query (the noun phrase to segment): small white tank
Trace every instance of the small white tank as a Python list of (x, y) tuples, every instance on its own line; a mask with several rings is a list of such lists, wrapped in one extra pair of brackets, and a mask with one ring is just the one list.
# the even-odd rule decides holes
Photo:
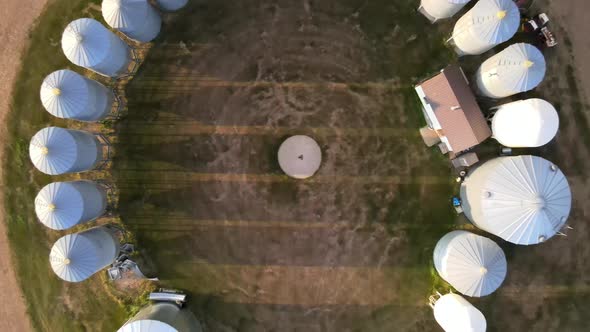
[(108, 77), (115, 77), (126, 72), (132, 60), (130, 48), (126, 43), (96, 20), (87, 18), (82, 18), (71, 22), (65, 29), (62, 35), (61, 43), (64, 54), (72, 63)]
[(105, 188), (93, 181), (72, 181), (70, 182), (56, 182), (49, 184), (41, 189), (35, 199), (35, 209), (38, 219), (47, 227), (56, 230), (65, 230), (82, 223), (89, 222), (103, 215), (107, 206), (107, 196)]
[(114, 93), (103, 85), (95, 81), (70, 70), (59, 70), (52, 73), (45, 78), (41, 86), (40, 93), (40, 98), (45, 109), (51, 114), (59, 118), (70, 119), (82, 121), (99, 121), (108, 116), (113, 106), (113, 102), (115, 98)]
[(304, 179), (313, 176), (319, 168), (321, 164), (322, 156), (321, 150), (316, 141), (309, 137), (304, 135), (296, 135), (289, 138), (283, 142), (278, 151), (278, 159), (280, 167), (288, 176), (299, 179)]
[(117, 257), (119, 252), (119, 241), (109, 229), (103, 226), (99, 226), (82, 232), (66, 235), (56, 241), (51, 250), (49, 258), (51, 267), (57, 276), (63, 280), (70, 282), (80, 282), (84, 280), (113, 263)]
[(161, 28), (161, 18), (158, 12), (149, 4), (148, 0), (103, 0), (102, 5), (102, 15), (108, 25), (114, 29), (119, 30), (128, 37), (139, 42), (149, 42), (157, 37)]
[(55, 127), (49, 127), (41, 130), (34, 135), (30, 142), (29, 151), (30, 158), (36, 168), (43, 173), (50, 175), (57, 175), (87, 171), (93, 169), (103, 160), (102, 151), (102, 145), (94, 135), (85, 131), (74, 130)]

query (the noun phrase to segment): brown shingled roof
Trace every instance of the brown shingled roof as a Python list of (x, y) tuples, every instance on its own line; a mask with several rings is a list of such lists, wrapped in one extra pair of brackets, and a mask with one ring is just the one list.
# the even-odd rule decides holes
[(461, 68), (457, 65), (452, 65), (442, 70), (441, 73), (421, 83), (420, 85), (426, 97), (426, 101), (431, 105), (444, 134), (448, 139), (453, 151), (456, 153), (466, 150), (480, 143), (491, 136), (491, 131), (485, 119), (465, 78)]

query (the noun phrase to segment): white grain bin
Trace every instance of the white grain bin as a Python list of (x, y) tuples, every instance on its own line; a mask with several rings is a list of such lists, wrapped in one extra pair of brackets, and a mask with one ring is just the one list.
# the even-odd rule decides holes
[(65, 55), (72, 63), (96, 72), (105, 76), (114, 77), (126, 72), (131, 60), (131, 53), (128, 45), (116, 35), (94, 19), (82, 18), (71, 22), (65, 29), (63, 33), (61, 42), (63, 51)]
[(46, 174), (53, 175), (86, 171), (94, 168), (98, 163), (102, 161), (102, 147), (99, 141), (93, 134), (83, 131), (67, 129), (56, 127), (49, 127), (41, 130), (35, 134), (31, 140), (29, 148), (30, 159), (38, 170)]
[(522, 100), (509, 103), (499, 106), (492, 119), (492, 125), (493, 137), (501, 144), (508, 147), (537, 147), (545, 145), (553, 139), (557, 133), (559, 126), (559, 118), (556, 110), (550, 103), (544, 100), (536, 98)]
[(80, 121), (99, 121), (105, 118), (111, 111), (115, 97), (112, 91), (101, 84), (95, 81), (70, 70), (58, 70), (48, 75), (44, 80), (41, 86), (40, 93), (40, 98), (45, 109), (51, 114), (59, 118), (79, 120)]
[(56, 230), (64, 230), (85, 222), (91, 221), (101, 216), (105, 212), (107, 205), (107, 196), (105, 188), (97, 183), (92, 181), (73, 181), (69, 182), (56, 182), (49, 184), (41, 189), (35, 199), (35, 209), (37, 216), (41, 223), (50, 228)]
[(476, 226), (505, 240), (516, 244), (527, 245), (540, 243), (554, 236), (565, 224), (570, 212), (572, 198), (570, 188), (565, 176), (554, 164), (540, 157), (532, 156), (511, 156), (495, 158), (483, 164), (470, 172), (461, 186), (461, 194), (462, 204), (465, 214)]
[(175, 11), (180, 9), (185, 6), (188, 2), (188, 0), (156, 0), (156, 2), (161, 9), (167, 11)]
[(304, 135), (296, 135), (289, 138), (283, 142), (278, 151), (278, 159), (280, 167), (288, 176), (299, 179), (304, 179), (313, 176), (319, 168), (321, 164), (322, 156), (321, 150), (316, 141), (309, 137)]
[(504, 98), (519, 93), (528, 91), (539, 85), (543, 79), (546, 71), (546, 63), (543, 55), (539, 49), (532, 45), (524, 43), (518, 43), (509, 46), (502, 51), (491, 57), (482, 63), (476, 73), (476, 81), (480, 93), (488, 97), (495, 98)]
[(453, 231), (442, 237), (438, 242), (434, 250), (434, 265), (440, 276), (450, 284), (458, 291), (468, 296), (477, 297), (486, 296), (493, 292), (502, 284), (507, 272), (507, 262), (503, 251), (495, 242), (487, 238), (465, 231)]
[(202, 332), (201, 326), (194, 316), (188, 309), (180, 308), (176, 305), (172, 303), (158, 302), (147, 307), (141, 310), (122, 327), (117, 332)]
[(435, 22), (438, 20), (443, 19), (450, 18), (462, 9), (470, 0), (421, 0), (419, 11), (425, 15), (430, 21)]
[(476, 5), (460, 18), (455, 25), (452, 35), (452, 40), (459, 55), (476, 55), (481, 54), (491, 49), (495, 46), (512, 38), (517, 31), (520, 25), (520, 12), (513, 0), (479, 0)]
[(62, 279), (69, 282), (81, 282), (114, 262), (118, 255), (119, 251), (119, 242), (115, 235), (107, 228), (102, 226), (89, 229), (85, 231), (66, 235), (57, 240), (53, 246), (50, 253), (50, 265), (57, 276)]
[(157, 37), (160, 31), (162, 21), (158, 12), (149, 4), (148, 0), (103, 0), (102, 5), (102, 14), (107, 24), (111, 27), (120, 31), (128, 37), (139, 42), (149, 42)]
[(434, 304), (433, 307), (435, 319), (445, 332), (485, 332), (487, 327), (487, 323), (483, 314), (469, 302), (459, 295), (451, 293), (441, 296)]

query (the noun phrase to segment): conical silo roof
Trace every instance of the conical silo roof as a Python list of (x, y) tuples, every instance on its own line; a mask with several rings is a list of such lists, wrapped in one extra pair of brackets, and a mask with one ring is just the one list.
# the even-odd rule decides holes
[(83, 281), (110, 264), (114, 261), (118, 252), (118, 245), (110, 234), (101, 227), (96, 227), (83, 232), (65, 235), (56, 241), (51, 250), (50, 255), (50, 264), (53, 270), (58, 277), (66, 281), (73, 282), (78, 282)]
[(102, 158), (102, 151), (96, 138), (91, 134), (87, 132), (67, 129), (56, 127), (48, 127), (41, 130), (34, 135), (30, 141), (29, 150), (30, 159), (38, 170), (46, 174), (55, 175), (73, 172), (79, 172), (88, 170), (94, 167)]
[(62, 174), (68, 171), (76, 162), (78, 156), (77, 145), (74, 137), (68, 133), (66, 129), (55, 127), (49, 127), (41, 130), (31, 139), (29, 152), (31, 160), (37, 169), (44, 173), (52, 175)]
[[(59, 70), (52, 73), (45, 78), (41, 86), (40, 93), (40, 98), (45, 109), (52, 115), (60, 118), (75, 119), (82, 119), (91, 118), (97, 115), (93, 114), (97, 109), (104, 109), (109, 106), (106, 97), (100, 98), (96, 95), (96, 91), (90, 86), (91, 82), (99, 84), (86, 78), (79, 74), (70, 70)], [(100, 103), (100, 105), (95, 104)]]
[(434, 264), (439, 274), (458, 291), (468, 296), (478, 297), (487, 295), (493, 292), (502, 284), (507, 272), (507, 264), (505, 256), (501, 248), (493, 240), (464, 231), (453, 231), (442, 237), (436, 245), (434, 252)]
[(512, 38), (517, 31), (520, 25), (520, 12), (513, 0), (480, 0), (462, 17), (458, 21), (453, 30), (453, 39), (455, 44), (461, 53), (468, 54), (480, 54)]
[(447, 332), (485, 332), (487, 327), (486, 319), (482, 313), (464, 298), (457, 294), (449, 293), (441, 297), (434, 303), (434, 315), (436, 320), (443, 329)]
[(537, 147), (545, 145), (554, 138), (558, 131), (559, 127), (559, 117), (556, 110), (550, 103), (544, 100), (536, 98), (512, 102), (499, 106), (492, 119), (492, 129), (494, 138), (499, 141), (502, 145), (510, 147)]
[(503, 98), (514, 94), (531, 90), (539, 85), (545, 76), (546, 68), (545, 58), (539, 49), (532, 45), (524, 43), (518, 43), (509, 46), (502, 51), (486, 60), (479, 68), (477, 74), (477, 81), (478, 87), (484, 95), (494, 98)]
[(62, 35), (61, 43), (64, 54), (72, 63), (94, 71), (105, 76), (114, 77), (126, 71), (131, 61), (131, 55), (129, 47), (126, 43), (96, 20), (87, 18), (83, 18), (72, 21), (65, 29)]
[(37, 216), (41, 223), (50, 228), (56, 230), (63, 230), (68, 229), (80, 223), (92, 220), (103, 214), (106, 207), (106, 194), (100, 190), (95, 182), (89, 181), (74, 181), (70, 182), (57, 182), (51, 183), (41, 189), (35, 199), (35, 209)]
[(180, 9), (185, 6), (188, 2), (188, 0), (156, 0), (156, 2), (160, 8), (166, 11), (175, 11)]
[(309, 137), (304, 135), (296, 135), (289, 138), (283, 142), (278, 151), (278, 158), (280, 166), (285, 173), (293, 178), (304, 179), (313, 176), (319, 168), (321, 164), (322, 156), (321, 150), (316, 141)]
[(111, 42), (110, 38), (112, 33), (96, 20), (87, 18), (82, 18), (73, 21), (67, 26), (62, 35), (62, 48), (66, 57), (73, 63), (82, 67), (91, 68), (105, 60), (109, 55), (110, 50), (109, 46)]
[(149, 4), (147, 0), (103, 0), (102, 5), (102, 15), (108, 25), (115, 29), (119, 30), (130, 38), (142, 42), (148, 42), (154, 39), (159, 33), (161, 25), (161, 18), (154, 8)]
[(552, 163), (540, 157), (532, 156), (513, 156), (495, 158), (483, 164), (471, 172), (461, 186), (462, 205), (466, 215), (476, 226), (484, 230), (515, 244), (528, 245), (542, 242), (554, 236), (565, 224), (570, 212), (572, 197), (568, 182), (564, 174)]

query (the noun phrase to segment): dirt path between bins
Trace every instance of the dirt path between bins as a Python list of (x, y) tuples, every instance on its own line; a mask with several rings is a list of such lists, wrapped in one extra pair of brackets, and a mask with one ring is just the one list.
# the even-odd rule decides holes
[[(41, 13), (48, 0), (3, 0), (0, 9), (0, 40), (3, 45), (0, 49), (0, 142), (4, 141), (6, 130), (4, 126), (6, 116), (10, 109), (10, 103), (12, 99), (13, 84), (19, 70), (21, 55), (28, 43), (28, 33), (35, 20)], [(26, 309), (25, 300), (16, 278), (11, 257), (11, 252), (6, 233), (6, 226), (2, 218), (4, 207), (0, 204), (0, 293), (3, 299), (0, 303), (0, 331), (12, 331), (19, 332), (32, 330)], [(0, 145), (0, 161), (5, 148)], [(0, 186), (3, 178), (2, 171), (0, 168)]]

